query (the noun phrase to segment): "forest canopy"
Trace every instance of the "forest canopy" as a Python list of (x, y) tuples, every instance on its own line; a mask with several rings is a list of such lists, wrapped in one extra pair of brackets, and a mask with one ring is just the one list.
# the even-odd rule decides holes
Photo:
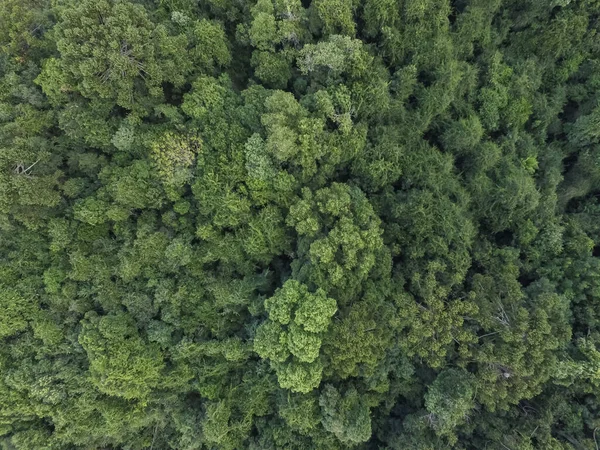
[(157, 450), (343, 450), (598, 450), (600, 441), (600, 0), (0, 0), (0, 448), (4, 450), (144, 449)]

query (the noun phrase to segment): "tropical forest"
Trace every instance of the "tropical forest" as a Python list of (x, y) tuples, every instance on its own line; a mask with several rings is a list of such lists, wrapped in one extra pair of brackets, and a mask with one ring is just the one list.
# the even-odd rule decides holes
[(0, 0), (0, 450), (600, 450), (600, 0)]

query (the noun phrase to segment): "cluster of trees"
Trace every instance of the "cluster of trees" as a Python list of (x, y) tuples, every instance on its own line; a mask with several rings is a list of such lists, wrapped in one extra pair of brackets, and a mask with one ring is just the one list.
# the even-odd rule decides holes
[(0, 448), (7, 450), (136, 449), (251, 449), (528, 450), (596, 450), (600, 439), (600, 0), (1, 0), (0, 13)]

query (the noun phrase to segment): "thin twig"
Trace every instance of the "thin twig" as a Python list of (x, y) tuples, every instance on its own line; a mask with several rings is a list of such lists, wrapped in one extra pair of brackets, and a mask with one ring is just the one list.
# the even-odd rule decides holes
[(156, 424), (153, 436), (153, 438), (150, 449), (151, 450), (153, 449), (153, 446), (155, 441), (158, 428), (158, 421), (157, 424)]
[(479, 339), (490, 336), (497, 334), (498, 334), (501, 332), (499, 331), (495, 332), (488, 333), (478, 337), (478, 339)]
[(39, 159), (35, 161), (35, 162), (25, 169), (24, 168), (24, 172), (28, 173), (30, 170), (31, 169), (41, 160)]

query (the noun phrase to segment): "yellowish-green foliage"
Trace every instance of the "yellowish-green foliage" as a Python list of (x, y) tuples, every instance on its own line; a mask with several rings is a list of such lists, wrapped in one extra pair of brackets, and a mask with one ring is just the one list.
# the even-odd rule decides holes
[(199, 137), (192, 136), (184, 134), (179, 134), (169, 131), (162, 135), (152, 143), (150, 156), (154, 164), (157, 175), (164, 184), (169, 187), (180, 187), (186, 184), (192, 177), (192, 167), (195, 161), (197, 155), (201, 150), (201, 141)]

